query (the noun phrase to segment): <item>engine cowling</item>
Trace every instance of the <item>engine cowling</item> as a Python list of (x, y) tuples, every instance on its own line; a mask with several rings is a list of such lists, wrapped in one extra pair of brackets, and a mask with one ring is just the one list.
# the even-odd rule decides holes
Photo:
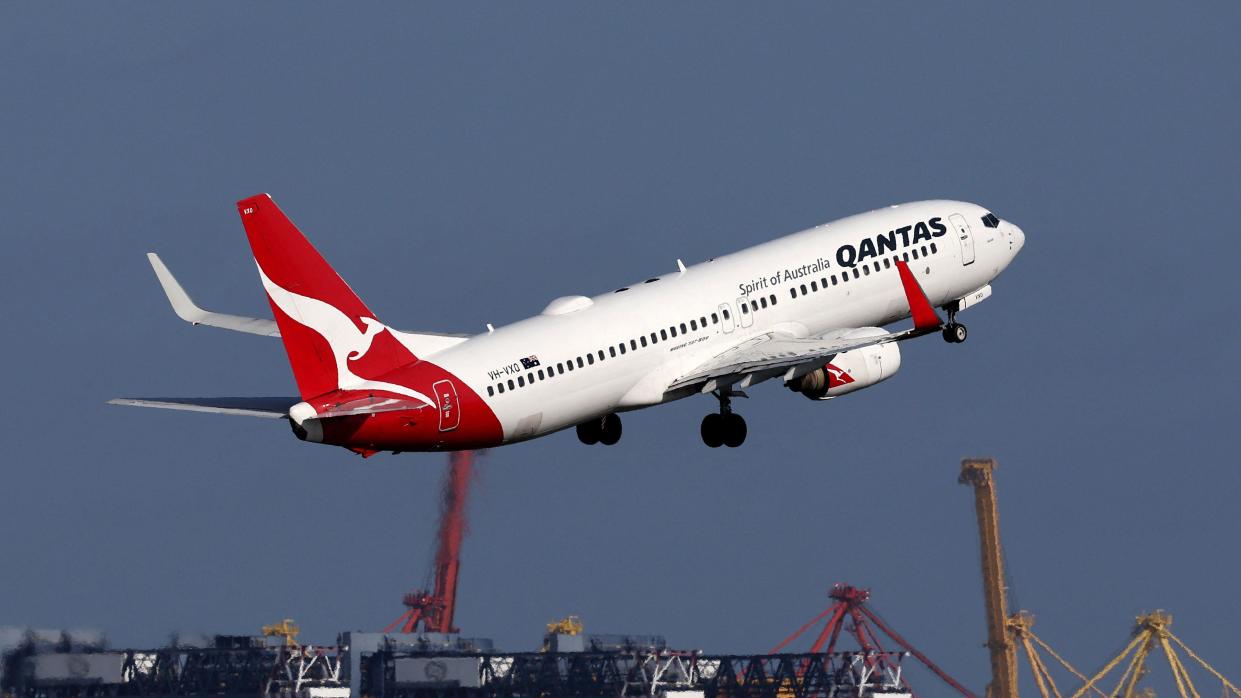
[(814, 400), (825, 400), (841, 396), (879, 383), (895, 374), (899, 369), (901, 361), (899, 348), (895, 342), (865, 347), (840, 353), (824, 366), (785, 383), (787, 387)]

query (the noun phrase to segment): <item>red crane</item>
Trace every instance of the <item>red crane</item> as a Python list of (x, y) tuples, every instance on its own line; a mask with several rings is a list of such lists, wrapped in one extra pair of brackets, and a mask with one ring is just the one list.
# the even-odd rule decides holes
[(962, 695), (971, 698), (977, 697), (941, 669), (890, 627), (866, 605), (870, 597), (870, 591), (838, 583), (828, 593), (834, 604), (806, 623), (768, 653), (774, 655), (804, 634), (817, 623), (827, 618), (827, 623), (819, 633), (810, 650), (813, 654), (834, 652), (839, 638), (843, 631), (852, 635), (870, 664), (886, 669), (887, 659), (879, 635), (875, 631), (876, 627), (890, 639), (921, 662), (937, 676)]
[(474, 454), (470, 450), (450, 453), (450, 465), (443, 481), (440, 518), (437, 535), (437, 547), (434, 566), (434, 590), (418, 590), (405, 595), (403, 601), (407, 609), (400, 617), (384, 629), (385, 634), (399, 628), (402, 633), (424, 632), (455, 633), (460, 631), (454, 626), (454, 618), (461, 548), (467, 525), (465, 507), (472, 478)]

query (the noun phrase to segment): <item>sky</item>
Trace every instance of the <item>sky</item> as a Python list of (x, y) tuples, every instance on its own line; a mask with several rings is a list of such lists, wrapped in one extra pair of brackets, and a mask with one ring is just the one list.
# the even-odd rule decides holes
[(960, 346), (929, 337), (904, 345), (901, 374), (878, 387), (817, 404), (768, 382), (736, 406), (750, 424), (742, 449), (706, 449), (697, 435), (708, 397), (628, 414), (618, 447), (585, 447), (569, 432), (487, 453), (471, 503), (457, 618), (462, 631), (514, 649), (535, 649), (547, 622), (576, 612), (591, 632), (662, 633), (674, 647), (763, 653), (825, 607), (834, 581), (871, 588), (874, 607), (898, 630), (976, 692), (989, 675), (972, 493), (956, 481), (961, 458), (994, 455), (1013, 606), (1034, 612), (1038, 634), (1085, 671), (1099, 667), (1126, 642), (1135, 615), (1161, 607), (1174, 613), (1174, 632), (1235, 681), (1241, 674), (1236, 436), (1241, 303), (1236, 288), (1241, 98), (1241, 5), (1212, 3), (1061, 3), (1056, 5), (628, 4), (6, 4), (0, 7), (0, 270), (6, 375), (0, 503), (0, 625), (103, 628), (115, 646), (162, 644), (172, 632), (248, 633), (286, 616), (298, 620), (305, 639), (328, 644), (342, 629), (379, 630), (401, 613), (401, 594), (428, 580), (443, 454), (358, 457), (342, 449), (299, 443), (281, 422), (105, 406), (116, 395), (292, 395), (295, 387), (278, 341), (186, 325), (173, 316), (143, 256), (157, 250), (201, 305), (227, 313), (269, 315), (233, 202), (260, 191), (270, 193), (385, 322), (415, 331), (478, 332), (534, 314), (557, 295), (593, 294), (853, 213), (904, 201), (943, 197), (978, 202), (1024, 228), (1027, 245), (984, 304), (961, 314), (971, 336)]

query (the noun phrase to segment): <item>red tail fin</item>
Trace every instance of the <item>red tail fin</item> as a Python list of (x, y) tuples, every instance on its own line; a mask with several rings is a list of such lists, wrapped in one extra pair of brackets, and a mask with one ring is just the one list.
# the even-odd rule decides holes
[(262, 194), (239, 201), (237, 205), (287, 352), (300, 393), (305, 400), (370, 379), (416, 360), (412, 353), (393, 336), (322, 257), (268, 195)]

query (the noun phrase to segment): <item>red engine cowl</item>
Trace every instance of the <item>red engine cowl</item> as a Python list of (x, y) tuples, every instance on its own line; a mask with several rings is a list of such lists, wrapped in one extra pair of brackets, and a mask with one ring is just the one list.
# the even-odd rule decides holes
[(899, 369), (901, 361), (899, 348), (895, 342), (861, 348), (840, 353), (823, 367), (787, 382), (785, 386), (814, 400), (825, 400), (844, 395), (876, 384), (894, 375)]

